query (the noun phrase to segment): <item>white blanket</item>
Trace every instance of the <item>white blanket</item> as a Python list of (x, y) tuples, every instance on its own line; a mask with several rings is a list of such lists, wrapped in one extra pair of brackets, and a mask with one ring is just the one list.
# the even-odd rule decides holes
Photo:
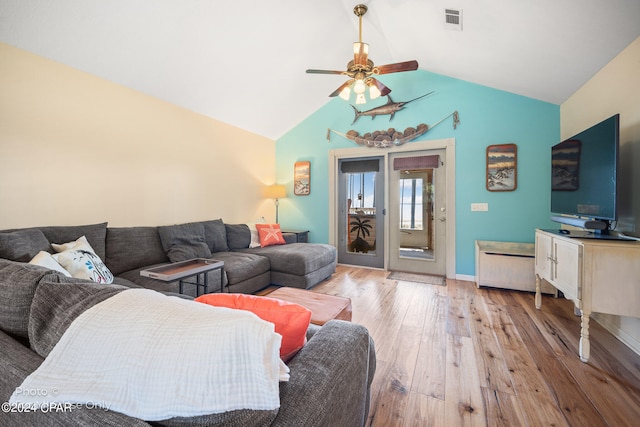
[(279, 408), (279, 379), (288, 380), (288, 370), (279, 357), (281, 336), (275, 333), (273, 324), (262, 320), (250, 312), (216, 307), (164, 295), (144, 288), (124, 291), (94, 306), (77, 317), (39, 368), (31, 374), (13, 394), (9, 402), (38, 404), (55, 403), (63, 404), (76, 403), (102, 407), (146, 420), (160, 420), (178, 416), (186, 417), (244, 409), (271, 410)]

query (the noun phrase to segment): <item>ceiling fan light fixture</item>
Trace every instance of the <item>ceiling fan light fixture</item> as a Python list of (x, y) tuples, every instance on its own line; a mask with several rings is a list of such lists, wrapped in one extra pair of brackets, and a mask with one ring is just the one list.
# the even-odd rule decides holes
[(376, 86), (371, 86), (370, 89), (370, 99), (373, 100), (374, 100), (380, 97), (381, 95), (381, 93)]
[(339, 95), (340, 97), (341, 98), (346, 101), (349, 101), (351, 93), (351, 90), (349, 86), (343, 88)]
[(353, 91), (358, 95), (364, 94), (366, 90), (366, 86), (365, 82), (361, 79), (356, 79), (354, 84), (353, 87)]
[(357, 94), (356, 99), (356, 104), (364, 104), (366, 103), (366, 99), (364, 93), (359, 93), (361, 94)]

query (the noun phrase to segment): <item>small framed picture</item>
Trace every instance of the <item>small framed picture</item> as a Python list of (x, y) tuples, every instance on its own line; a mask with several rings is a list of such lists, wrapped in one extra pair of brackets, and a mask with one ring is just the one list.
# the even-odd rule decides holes
[(294, 194), (299, 196), (308, 195), (310, 194), (310, 161), (300, 161), (295, 163), (294, 168)]
[(491, 145), (486, 148), (486, 189), (489, 191), (499, 192), (500, 191), (514, 191), (517, 187), (517, 148), (516, 144), (502, 144), (498, 145)]

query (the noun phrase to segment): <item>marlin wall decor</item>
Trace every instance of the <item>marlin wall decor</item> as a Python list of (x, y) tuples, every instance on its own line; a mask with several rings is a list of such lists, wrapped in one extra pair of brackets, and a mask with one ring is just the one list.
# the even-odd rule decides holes
[(386, 104), (364, 111), (359, 111), (355, 106), (351, 105), (354, 110), (355, 116), (352, 125), (362, 116), (370, 116), (373, 120), (376, 116), (381, 115), (390, 115), (389, 121), (391, 121), (396, 113), (404, 108), (406, 104), (418, 100), (427, 96), (435, 92), (433, 91), (426, 94), (408, 101), (398, 102), (393, 101), (390, 95), (387, 95), (388, 100)]

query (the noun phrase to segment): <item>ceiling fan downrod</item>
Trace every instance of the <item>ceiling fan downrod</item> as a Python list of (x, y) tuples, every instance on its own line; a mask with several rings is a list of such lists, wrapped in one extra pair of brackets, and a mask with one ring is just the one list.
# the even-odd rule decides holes
[(359, 18), (359, 42), (362, 43), (362, 17), (368, 10), (367, 6), (363, 4), (359, 4), (354, 7), (353, 11), (355, 15)]

